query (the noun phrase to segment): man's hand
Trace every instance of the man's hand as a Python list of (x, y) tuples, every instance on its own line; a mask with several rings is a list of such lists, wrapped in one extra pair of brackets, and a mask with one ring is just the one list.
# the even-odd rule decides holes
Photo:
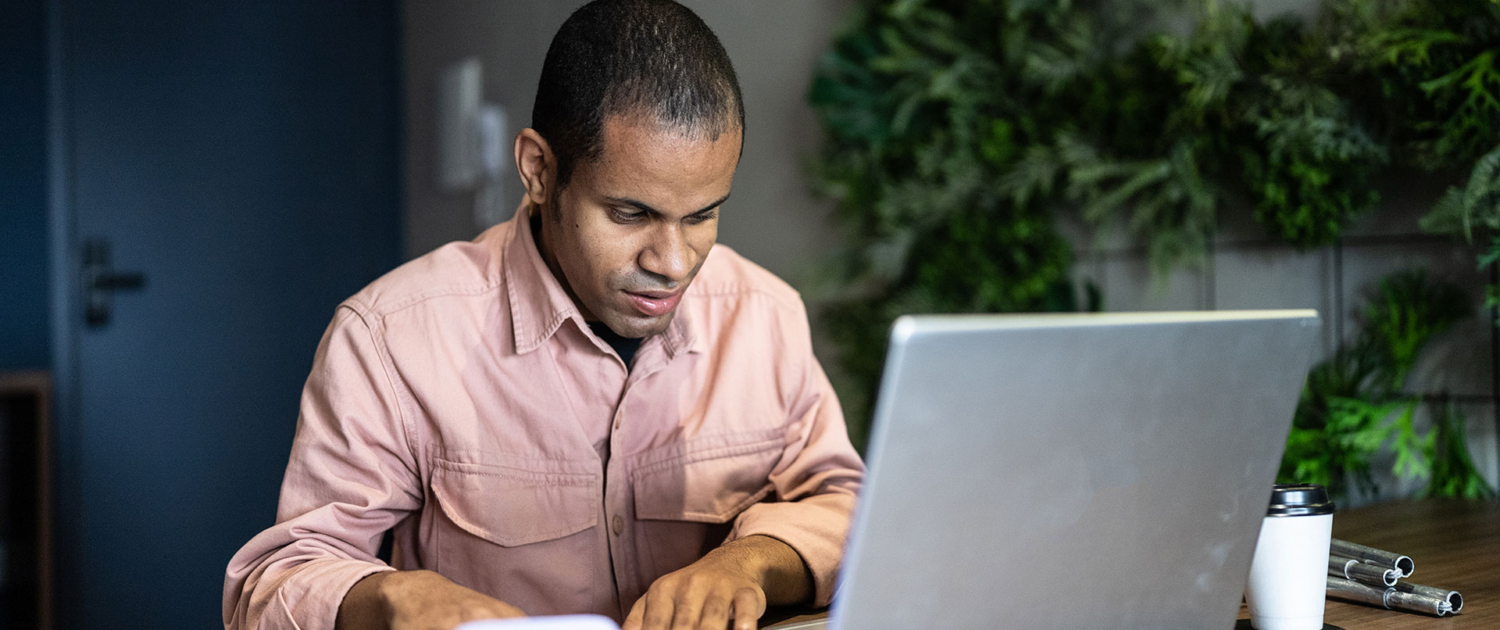
[(524, 613), (513, 606), (457, 584), (434, 572), (428, 571), (379, 572), (360, 580), (346, 595), (339, 608), (336, 625), (337, 630), (451, 630), (463, 622), (482, 619), (524, 617)]
[(659, 578), (633, 606), (621, 630), (724, 630), (732, 619), (734, 630), (754, 630), (768, 604), (786, 605), (804, 602), (812, 595), (812, 580), (800, 556), (783, 542), (764, 536), (751, 536), (725, 544), (687, 567)]

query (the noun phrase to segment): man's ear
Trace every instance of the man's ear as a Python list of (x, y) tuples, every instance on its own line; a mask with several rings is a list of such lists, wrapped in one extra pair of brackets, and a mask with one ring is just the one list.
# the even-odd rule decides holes
[(544, 207), (550, 196), (555, 181), (557, 164), (549, 144), (535, 129), (525, 128), (517, 135), (514, 144), (514, 159), (526, 193), (526, 199), (538, 207)]

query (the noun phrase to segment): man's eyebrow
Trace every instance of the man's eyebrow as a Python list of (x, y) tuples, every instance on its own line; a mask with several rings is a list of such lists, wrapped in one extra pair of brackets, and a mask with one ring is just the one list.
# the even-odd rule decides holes
[[(664, 214), (655, 208), (641, 201), (629, 198), (613, 197), (606, 196), (605, 201), (613, 204), (630, 206), (644, 212), (659, 216)], [(729, 199), (730, 195), (726, 195), (706, 206), (690, 214), (692, 215), (702, 214), (720, 206)]]

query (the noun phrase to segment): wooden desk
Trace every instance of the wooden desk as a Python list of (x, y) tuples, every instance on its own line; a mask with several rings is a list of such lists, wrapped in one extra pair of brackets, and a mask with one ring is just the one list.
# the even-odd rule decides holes
[[(1335, 514), (1334, 537), (1408, 555), (1414, 559), (1416, 570), (1410, 581), (1459, 591), (1465, 599), (1463, 613), (1441, 618), (1328, 600), (1324, 621), (1348, 630), (1427, 629), (1456, 630), (1500, 629), (1500, 502), (1477, 503), (1437, 500), (1374, 505)], [(770, 629), (782, 624), (825, 617), (827, 612), (773, 611), (764, 619)], [(1250, 617), (1242, 604), (1240, 618)]]

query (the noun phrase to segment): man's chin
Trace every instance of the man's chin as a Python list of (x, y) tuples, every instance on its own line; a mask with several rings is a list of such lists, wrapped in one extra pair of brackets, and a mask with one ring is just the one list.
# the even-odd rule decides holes
[(652, 317), (637, 313), (631, 314), (623, 314), (617, 313), (600, 319), (615, 333), (628, 338), (643, 338), (662, 333), (668, 328), (675, 316), (675, 310), (664, 315)]

